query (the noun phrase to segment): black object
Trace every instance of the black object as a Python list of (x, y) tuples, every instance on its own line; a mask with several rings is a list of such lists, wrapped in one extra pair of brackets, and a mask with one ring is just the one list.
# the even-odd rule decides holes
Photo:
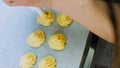
[(120, 0), (106, 0), (107, 2), (116, 3), (120, 3)]
[[(119, 29), (120, 31), (120, 25), (117, 21), (116, 14), (115, 13), (115, 9), (113, 5), (113, 3), (115, 3), (120, 4), (120, 0), (107, 0), (107, 2), (105, 3), (107, 3), (110, 14), (110, 18), (114, 28), (115, 38), (115, 44), (116, 42), (114, 52), (113, 63), (113, 67), (116, 68), (120, 68), (120, 61), (116, 61), (119, 60), (120, 60), (120, 46), (119, 48), (120, 44), (119, 41), (120, 43), (120, 34)], [(119, 4), (118, 8), (120, 6)], [(117, 59), (116, 60), (116, 58), (117, 58)]]

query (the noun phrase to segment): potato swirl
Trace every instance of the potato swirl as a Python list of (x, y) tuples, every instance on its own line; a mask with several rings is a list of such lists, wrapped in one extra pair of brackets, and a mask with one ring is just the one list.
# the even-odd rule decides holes
[(23, 68), (32, 68), (36, 62), (37, 58), (36, 54), (35, 54), (31, 52), (28, 53), (23, 55), (20, 60), (20, 67)]
[(57, 18), (57, 21), (59, 25), (63, 27), (67, 27), (72, 23), (72, 19), (68, 16), (67, 16), (64, 14), (59, 14)]
[(54, 57), (50, 56), (47, 56), (41, 59), (39, 64), (39, 68), (56, 68), (56, 61)]
[(41, 30), (36, 30), (36, 31), (30, 34), (27, 39), (27, 44), (32, 47), (38, 47), (42, 45), (45, 41), (46, 40), (44, 32)]
[(44, 14), (43, 16), (38, 15), (37, 18), (38, 24), (40, 24), (44, 26), (50, 26), (54, 21), (55, 17), (54, 13), (48, 10), (46, 10), (45, 9)]
[(64, 35), (65, 34), (61, 34), (59, 33), (54, 35), (53, 35), (50, 37), (48, 42), (50, 47), (55, 50), (63, 50), (65, 47), (66, 43), (66, 39)]

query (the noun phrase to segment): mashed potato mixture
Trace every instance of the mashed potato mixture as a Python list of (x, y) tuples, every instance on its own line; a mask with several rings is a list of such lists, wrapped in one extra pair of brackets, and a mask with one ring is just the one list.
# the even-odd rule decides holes
[(46, 40), (44, 32), (41, 30), (36, 30), (36, 31), (31, 33), (28, 37), (27, 40), (27, 44), (32, 47), (37, 48), (35, 47), (40, 47), (45, 41)]
[(49, 26), (54, 22), (55, 16), (53, 12), (48, 10), (46, 10), (45, 9), (44, 14), (43, 16), (38, 15), (37, 18), (38, 24), (40, 24), (44, 26)]
[(68, 16), (67, 16), (64, 14), (59, 14), (57, 18), (57, 21), (59, 25), (63, 27), (67, 27), (72, 23), (72, 19)]
[(36, 62), (37, 61), (37, 57), (36, 54), (35, 54), (31, 52), (28, 53), (23, 55), (20, 60), (20, 64), (19, 64), (21, 68), (32, 68)]
[(66, 43), (66, 39), (64, 34), (62, 34), (58, 33), (58, 34), (53, 35), (50, 37), (48, 42), (50, 47), (51, 48), (55, 50), (63, 50), (65, 47)]
[(42, 58), (39, 63), (39, 68), (56, 68), (56, 61), (54, 57), (50, 56), (45, 56), (47, 57)]

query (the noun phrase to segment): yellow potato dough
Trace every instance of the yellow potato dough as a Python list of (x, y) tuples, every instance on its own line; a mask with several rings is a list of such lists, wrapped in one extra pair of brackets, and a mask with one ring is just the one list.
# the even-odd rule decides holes
[(64, 35), (65, 34), (61, 34), (60, 33), (53, 35), (50, 37), (48, 42), (50, 47), (51, 48), (55, 50), (63, 50), (65, 47), (66, 43), (66, 39)]
[(36, 30), (36, 31), (30, 34), (27, 39), (27, 44), (32, 47), (37, 48), (35, 47), (39, 47), (44, 43), (46, 38), (45, 39), (45, 35), (43, 31), (41, 30)]
[(19, 64), (21, 68), (32, 68), (36, 62), (37, 58), (36, 54), (30, 52), (28, 53), (23, 55), (20, 60), (20, 64)]
[(39, 68), (56, 68), (56, 61), (54, 57), (50, 56), (45, 56), (47, 57), (42, 58), (39, 63)]
[(59, 14), (57, 18), (57, 21), (60, 26), (65, 27), (66, 27), (72, 23), (72, 19), (68, 16), (67, 16), (64, 14)]
[(40, 24), (44, 26), (50, 26), (54, 21), (55, 17), (54, 13), (48, 10), (46, 10), (45, 9), (44, 14), (43, 16), (38, 15), (37, 18), (38, 24)]

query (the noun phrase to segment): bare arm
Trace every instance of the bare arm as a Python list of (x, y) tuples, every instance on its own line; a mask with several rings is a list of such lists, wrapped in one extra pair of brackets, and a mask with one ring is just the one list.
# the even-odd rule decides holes
[(20, 5), (27, 6), (32, 6), (43, 7), (47, 7), (52, 8), (58, 11), (66, 14), (73, 18), (75, 20), (88, 29), (92, 32), (104, 39), (108, 41), (113, 43), (115, 42), (113, 27), (109, 18), (107, 8), (105, 3), (101, 1), (91, 0), (14, 0), (14, 2), (13, 3), (9, 3), (8, 0), (5, 0), (6, 3), (12, 6), (22, 6)]
[(80, 24), (84, 26), (91, 31), (102, 38), (110, 42), (114, 43), (114, 34), (113, 27), (110, 20), (108, 16), (108, 12), (106, 6), (106, 4), (104, 2), (100, 1), (93, 2), (92, 0), (84, 0), (84, 2), (80, 0), (69, 0), (71, 1), (67, 0), (62, 1), (60, 0), (57, 0), (53, 1), (53, 8), (66, 14), (70, 16), (75, 20), (79, 22)]
[[(58, 11), (66, 14), (70, 16), (75, 20), (97, 35), (106, 40), (110, 42), (115, 43), (115, 36), (114, 32), (113, 27), (110, 20), (108, 15), (109, 11), (107, 9), (106, 5), (103, 1), (97, 0), (13, 0), (13, 1), (11, 4), (9, 0), (4, 0), (6, 4), (10, 5), (11, 6), (30, 6), (43, 7), (47, 7), (52, 8)], [(116, 18), (117, 23), (118, 21), (117, 26), (117, 34), (116, 34), (118, 38), (117, 39), (116, 45), (117, 43), (117, 45), (115, 49), (115, 57), (113, 59), (113, 68), (120, 68), (120, 67), (118, 67), (120, 63), (120, 34), (119, 36), (120, 32), (120, 11), (119, 7), (120, 8), (118, 4), (114, 4), (113, 8), (114, 7)]]

